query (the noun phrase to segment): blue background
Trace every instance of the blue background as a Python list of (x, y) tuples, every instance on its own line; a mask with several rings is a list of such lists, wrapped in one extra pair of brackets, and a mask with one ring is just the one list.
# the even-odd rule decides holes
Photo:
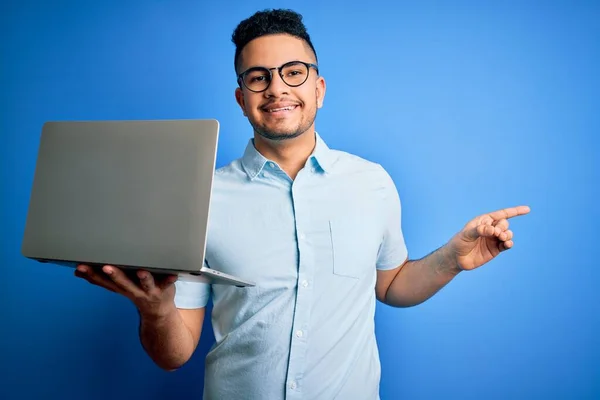
[(175, 374), (158, 370), (144, 353), (137, 338), (137, 312), (127, 300), (73, 278), (71, 269), (37, 264), (19, 255), (41, 127), (46, 120), (218, 118), (222, 125), (218, 164), (222, 165), (240, 156), (252, 131), (234, 101), (233, 47), (229, 38), (238, 21), (265, 7), (291, 7), (304, 14), (329, 89), (317, 122), (317, 129), (331, 147), (349, 151), (383, 164), (395, 180), (403, 202), (403, 226), (411, 258), (420, 258), (443, 244), (474, 215), (523, 203), (532, 207), (531, 214), (512, 221), (516, 247), (477, 271), (462, 274), (427, 303), (407, 310), (378, 305), (377, 330), (382, 362), (382, 399), (600, 399), (600, 272), (595, 261), (599, 214), (593, 195), (597, 193), (600, 171), (598, 159), (600, 118), (600, 8), (597, 2), (377, 2), (332, 2), (154, 1), (4, 1), (1, 6), (0, 143), (2, 184), (0, 398), (123, 399), (202, 398), (203, 359), (214, 338), (207, 322), (197, 354)]

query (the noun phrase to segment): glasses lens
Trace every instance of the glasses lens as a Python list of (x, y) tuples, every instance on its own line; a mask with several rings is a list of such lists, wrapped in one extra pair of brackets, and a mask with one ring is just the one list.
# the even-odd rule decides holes
[(267, 69), (263, 68), (254, 68), (246, 73), (243, 78), (245, 86), (249, 89), (253, 91), (260, 91), (264, 90), (268, 87), (271, 77), (270, 73)]
[(290, 86), (298, 86), (303, 84), (306, 80), (308, 76), (308, 69), (306, 65), (302, 63), (296, 62), (292, 62), (284, 66), (281, 71), (282, 77), (285, 83)]

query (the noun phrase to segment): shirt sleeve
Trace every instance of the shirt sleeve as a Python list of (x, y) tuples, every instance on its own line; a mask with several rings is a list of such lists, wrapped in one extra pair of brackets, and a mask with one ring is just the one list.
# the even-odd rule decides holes
[(405, 243), (401, 225), (401, 201), (396, 187), (390, 175), (382, 167), (382, 178), (384, 186), (383, 195), (383, 206), (384, 214), (383, 218), (384, 228), (382, 243), (379, 250), (377, 261), (377, 269), (384, 270), (388, 270), (396, 268), (405, 262), (408, 256), (408, 250)]
[(188, 309), (202, 308), (206, 306), (211, 294), (211, 285), (208, 283), (178, 280), (175, 283), (175, 304), (177, 308)]

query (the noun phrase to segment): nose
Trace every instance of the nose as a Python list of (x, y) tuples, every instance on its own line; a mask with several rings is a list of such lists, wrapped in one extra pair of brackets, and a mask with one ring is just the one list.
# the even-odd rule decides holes
[(270, 83), (268, 87), (264, 93), (265, 97), (276, 97), (280, 96), (284, 94), (289, 94), (289, 87), (283, 80), (276, 69), (271, 70), (272, 74), (272, 78)]

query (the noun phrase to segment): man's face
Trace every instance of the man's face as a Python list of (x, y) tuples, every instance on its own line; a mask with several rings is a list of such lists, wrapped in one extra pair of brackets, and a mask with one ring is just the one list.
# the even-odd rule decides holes
[[(236, 89), (236, 99), (256, 133), (268, 139), (275, 140), (282, 140), (296, 137), (307, 131), (314, 132), (314, 121), (316, 117), (317, 109), (321, 107), (325, 92), (325, 80), (318, 75), (316, 70), (312, 67), (307, 70), (308, 77), (304, 83), (297, 87), (292, 87), (285, 83), (276, 69), (271, 70), (272, 79), (267, 89), (261, 92), (254, 92), (250, 90), (242, 83), (240, 88)], [(241, 64), (237, 72), (241, 73), (253, 67), (265, 67), (269, 69), (279, 67), (291, 61), (300, 61), (308, 63), (316, 63), (315, 57), (306, 43), (300, 39), (287, 35), (279, 34), (263, 36), (253, 40), (246, 45), (241, 54)], [(294, 77), (302, 73), (292, 67), (288, 74), (284, 76), (288, 82), (293, 84)], [(265, 76), (259, 73), (246, 81), (264, 82)]]

